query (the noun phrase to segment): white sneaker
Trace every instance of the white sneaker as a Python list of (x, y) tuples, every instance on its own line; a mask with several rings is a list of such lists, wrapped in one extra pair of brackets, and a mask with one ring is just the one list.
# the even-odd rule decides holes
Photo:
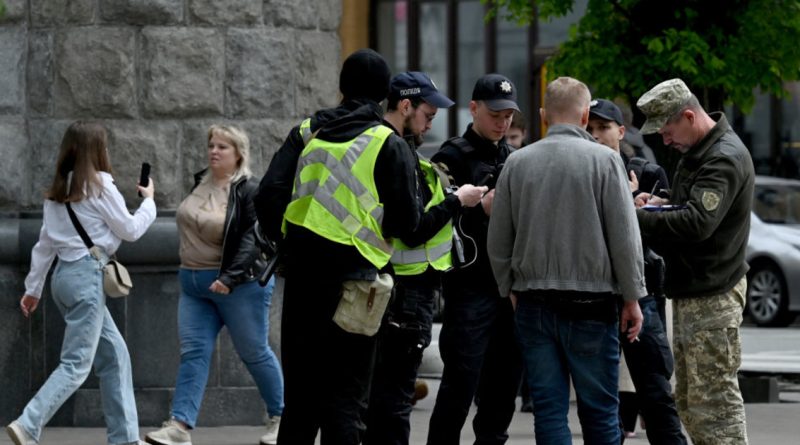
[(273, 416), (267, 418), (266, 423), (266, 427), (267, 433), (261, 437), (260, 441), (260, 445), (276, 445), (278, 436), (281, 419), (281, 416)]
[(145, 437), (145, 442), (156, 445), (192, 445), (190, 435), (188, 431), (184, 430), (176, 420), (170, 419), (162, 424), (162, 429), (148, 433)]
[(36, 445), (39, 443), (34, 440), (22, 426), (20, 423), (15, 420), (10, 423), (6, 428), (7, 433), (15, 445)]

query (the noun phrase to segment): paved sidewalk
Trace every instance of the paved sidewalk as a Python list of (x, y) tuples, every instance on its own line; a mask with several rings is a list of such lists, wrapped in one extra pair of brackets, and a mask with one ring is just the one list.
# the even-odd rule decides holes
[[(800, 435), (800, 384), (781, 394), (783, 403), (767, 404), (746, 404), (750, 445), (771, 445), (796, 444)], [(264, 432), (263, 427), (253, 426), (231, 426), (212, 428), (198, 428), (192, 435), (193, 445), (257, 445), (260, 437)], [(57, 444), (62, 445), (105, 445), (105, 430), (97, 428), (46, 428), (41, 445)], [(429, 380), (431, 395), (418, 403), (412, 415), (412, 444), (418, 445), (424, 444), (435, 394), (438, 389), (438, 380)], [(532, 414), (516, 413), (509, 431), (510, 437), (509, 445), (535, 444), (533, 437)], [(583, 444), (574, 404), (569, 415), (575, 445)], [(463, 431), (461, 445), (471, 444), (474, 439), (471, 431), (471, 415)], [(625, 441), (627, 445), (643, 445), (648, 443), (642, 431), (638, 431), (639, 437)], [(0, 445), (12, 445), (4, 431), (0, 437)], [(143, 428), (143, 434), (155, 428)]]

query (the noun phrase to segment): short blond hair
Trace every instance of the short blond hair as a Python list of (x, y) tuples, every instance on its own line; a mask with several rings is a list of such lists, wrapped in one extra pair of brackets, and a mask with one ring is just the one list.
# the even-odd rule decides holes
[(579, 123), (584, 112), (589, 107), (591, 99), (591, 95), (587, 86), (582, 82), (576, 79), (569, 77), (560, 77), (550, 82), (547, 86), (544, 98), (544, 107), (546, 116), (549, 122), (562, 122)]
[[(239, 156), (236, 170), (231, 177), (231, 182), (235, 182), (243, 177), (248, 178), (253, 176), (249, 166), (250, 160), (250, 145), (249, 138), (243, 130), (235, 126), (218, 124), (214, 124), (209, 127), (207, 134), (207, 142), (210, 142), (211, 138), (216, 135), (226, 138), (231, 142)], [(204, 182), (210, 176), (208, 172), (203, 178)]]

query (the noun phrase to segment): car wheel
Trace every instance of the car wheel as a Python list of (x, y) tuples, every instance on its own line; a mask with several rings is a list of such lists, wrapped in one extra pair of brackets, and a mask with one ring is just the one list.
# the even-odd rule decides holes
[(767, 263), (753, 264), (748, 276), (747, 307), (750, 315), (755, 323), (759, 326), (787, 326), (796, 316), (788, 311), (788, 295), (786, 283), (782, 273), (774, 264)]

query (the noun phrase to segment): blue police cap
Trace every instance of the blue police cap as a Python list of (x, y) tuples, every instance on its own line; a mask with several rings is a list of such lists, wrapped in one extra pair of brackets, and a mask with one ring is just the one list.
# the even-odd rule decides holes
[(410, 71), (397, 74), (391, 79), (389, 97), (400, 100), (418, 97), (427, 103), (438, 108), (449, 108), (455, 103), (446, 96), (439, 92), (432, 80), (425, 73), (416, 71)]

